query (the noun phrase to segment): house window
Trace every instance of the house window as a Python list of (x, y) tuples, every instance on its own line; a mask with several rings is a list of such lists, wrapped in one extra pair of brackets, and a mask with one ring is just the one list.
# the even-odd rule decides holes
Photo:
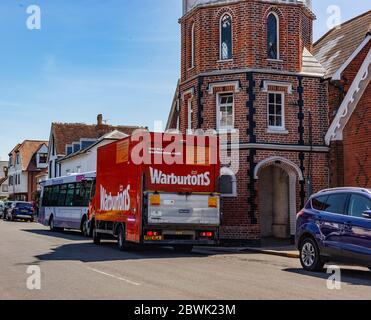
[(220, 21), (220, 59), (223, 60), (227, 60), (232, 59), (232, 17), (228, 14), (224, 14), (226, 15), (223, 15)]
[(237, 180), (235, 175), (231, 169), (225, 167), (221, 169), (221, 172), (219, 180), (219, 190), (221, 194), (222, 197), (236, 197), (237, 195)]
[(188, 131), (192, 131), (193, 125), (193, 113), (192, 100), (190, 97), (187, 102), (187, 113), (188, 123), (187, 125)]
[(16, 165), (19, 165), (20, 163), (20, 157), (18, 152), (16, 155)]
[(269, 60), (270, 59), (279, 59), (279, 28), (278, 17), (275, 13), (270, 13), (267, 20), (267, 46), (268, 44), (267, 50)]
[(284, 94), (281, 92), (271, 92), (269, 93), (268, 94), (268, 125), (269, 129), (276, 130), (285, 130), (284, 111)]
[(219, 94), (217, 100), (217, 112), (218, 116), (217, 123), (217, 128), (218, 130), (229, 129), (233, 129), (234, 127), (234, 97), (232, 93), (227, 93), (229, 94)]
[(39, 154), (39, 163), (44, 164), (48, 163), (47, 162), (47, 155), (46, 153), (43, 153)]
[(9, 190), (8, 185), (3, 184), (2, 187), (2, 192), (8, 192)]
[(191, 67), (192, 69), (195, 65), (195, 23), (192, 24), (191, 33)]

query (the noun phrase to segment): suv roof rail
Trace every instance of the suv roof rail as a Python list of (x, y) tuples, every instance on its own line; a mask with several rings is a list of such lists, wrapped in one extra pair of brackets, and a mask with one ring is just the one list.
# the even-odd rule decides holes
[(333, 191), (348, 191), (346, 190), (360, 191), (362, 192), (371, 194), (371, 189), (356, 187), (339, 187), (337, 188), (333, 188), (321, 190), (319, 193), (321, 193)]

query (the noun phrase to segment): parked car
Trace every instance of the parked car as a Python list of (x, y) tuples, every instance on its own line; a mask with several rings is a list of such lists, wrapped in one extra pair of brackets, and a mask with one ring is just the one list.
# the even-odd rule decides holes
[(366, 266), (371, 270), (371, 189), (353, 188), (339, 188), (324, 190), (312, 196), (307, 203), (304, 209), (298, 213), (297, 218), (296, 245), (300, 252), (300, 260), (304, 269), (310, 271), (321, 271), (326, 263), (331, 262), (336, 262), (355, 265)]
[(7, 209), (7, 220), (13, 221), (16, 220), (21, 220), (30, 221), (30, 222), (34, 221), (34, 209), (32, 203), (28, 202), (16, 201), (17, 202), (13, 202), (11, 206)]
[(2, 216), (5, 221), (7, 219), (7, 215), (8, 209), (12, 206), (13, 202), (14, 201), (6, 201), (4, 204), (3, 215), (4, 216)]
[(3, 201), (0, 201), (0, 217), (1, 219), (4, 215), (4, 209), (5, 205)]

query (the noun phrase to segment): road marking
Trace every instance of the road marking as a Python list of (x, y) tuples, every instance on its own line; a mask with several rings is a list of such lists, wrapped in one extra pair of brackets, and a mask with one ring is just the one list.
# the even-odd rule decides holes
[(140, 286), (141, 284), (127, 279), (110, 274), (93, 268), (87, 267), (87, 269), (88, 269), (95, 272), (118, 280), (123, 281), (136, 286)]

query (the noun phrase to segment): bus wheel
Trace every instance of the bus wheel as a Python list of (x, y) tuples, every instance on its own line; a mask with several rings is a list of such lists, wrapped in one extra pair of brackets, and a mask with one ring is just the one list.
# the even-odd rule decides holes
[(99, 233), (98, 233), (96, 228), (94, 225), (93, 234), (93, 241), (95, 245), (100, 245), (101, 241), (101, 237)]
[(174, 247), (175, 251), (181, 253), (191, 253), (193, 249), (193, 245), (179, 245)]
[(49, 222), (50, 231), (55, 232), (56, 230), (54, 223), (54, 219), (53, 216), (51, 216)]
[(81, 232), (84, 237), (88, 237), (87, 222), (87, 220), (85, 216), (82, 220), (81, 225)]
[(117, 237), (118, 244), (118, 248), (121, 250), (119, 251), (123, 251), (127, 248), (126, 244), (126, 240), (125, 229), (121, 224), (118, 229), (118, 239)]

